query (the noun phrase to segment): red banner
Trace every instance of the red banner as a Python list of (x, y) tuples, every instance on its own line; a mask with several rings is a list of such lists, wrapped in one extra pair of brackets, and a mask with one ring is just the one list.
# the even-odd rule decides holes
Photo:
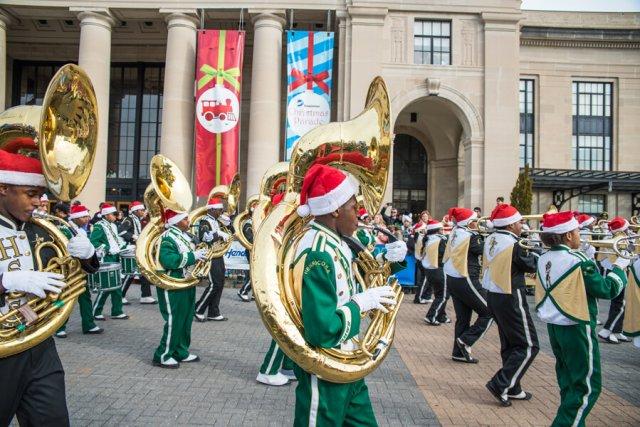
[(240, 114), (241, 84), (245, 31), (199, 30), (197, 42), (195, 143), (196, 189), (196, 196), (206, 196), (215, 185), (229, 183), (238, 170), (238, 161), (240, 130)]

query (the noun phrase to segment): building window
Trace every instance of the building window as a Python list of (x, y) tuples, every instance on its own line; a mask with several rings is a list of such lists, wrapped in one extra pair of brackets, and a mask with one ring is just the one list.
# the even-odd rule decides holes
[(427, 156), (426, 151), (422, 143), (415, 138), (405, 134), (400, 134), (395, 137), (394, 143), (393, 172), (393, 205), (401, 212), (408, 211), (414, 213), (419, 213), (426, 208), (427, 168)]
[(595, 216), (599, 216), (602, 212), (606, 211), (606, 199), (605, 195), (580, 195), (578, 201), (578, 212), (584, 213)]
[(520, 119), (520, 130), (519, 151), (520, 167), (527, 165), (534, 167), (534, 80), (530, 79), (521, 79), (519, 83), (519, 97)]
[(572, 137), (572, 157), (574, 168), (581, 170), (611, 170), (612, 166), (612, 84), (595, 82), (573, 82), (572, 87), (573, 128)]
[(45, 92), (51, 79), (61, 66), (65, 64), (64, 62), (48, 62), (26, 61), (16, 60), (14, 66), (13, 92), (12, 106), (23, 105), (42, 105)]
[(107, 198), (112, 201), (141, 199), (149, 180), (149, 173), (148, 169), (151, 158), (157, 153), (159, 149), (162, 109), (164, 66), (156, 64), (125, 64), (112, 66), (111, 73), (109, 127), (109, 137), (107, 167)]
[(414, 64), (451, 65), (451, 21), (446, 21), (415, 20), (414, 25)]

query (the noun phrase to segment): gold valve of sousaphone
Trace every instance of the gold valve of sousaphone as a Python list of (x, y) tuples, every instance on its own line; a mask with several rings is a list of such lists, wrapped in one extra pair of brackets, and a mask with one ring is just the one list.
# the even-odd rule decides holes
[(290, 165), (289, 162), (283, 161), (275, 164), (268, 168), (261, 179), (259, 198), (258, 202), (254, 208), (252, 216), (252, 224), (254, 236), (262, 223), (272, 208), (271, 204), (273, 196), (279, 194), (283, 194), (286, 190), (286, 183)]
[(389, 284), (395, 289), (397, 305), (390, 308), (387, 314), (377, 311), (371, 313), (368, 329), (356, 342), (356, 349), (351, 351), (310, 347), (304, 339), (300, 307), (301, 301), (301, 277), (294, 277), (292, 269), (297, 244), (308, 228), (308, 220), (297, 216), (298, 198), (305, 172), (315, 163), (321, 162), (344, 170), (358, 179), (364, 206), (370, 212), (377, 212), (381, 204), (388, 176), (391, 147), (390, 114), (389, 98), (383, 79), (377, 76), (370, 85), (364, 111), (352, 121), (322, 125), (310, 131), (299, 140), (293, 150), (288, 172), (285, 199), (272, 208), (261, 224), (255, 236), (251, 260), (251, 272), (254, 296), (264, 323), (271, 334), (288, 356), (303, 369), (331, 382), (343, 383), (356, 381), (374, 370), (386, 356), (393, 339), (396, 317), (403, 294), (396, 280), (391, 277), (389, 265), (381, 265), (367, 252), (361, 252), (355, 261), (357, 281), (364, 288)]
[[(35, 142), (49, 191), (59, 200), (70, 201), (81, 192), (90, 174), (95, 156), (98, 127), (98, 113), (95, 93), (90, 79), (80, 67), (68, 63), (59, 69), (50, 82), (45, 94), (42, 106), (20, 106), (8, 109), (0, 115), (0, 149), (20, 152), (25, 150), (17, 145), (29, 141)], [(38, 271), (47, 271), (63, 274), (66, 285), (60, 294), (48, 294), (46, 298), (39, 298), (22, 293), (12, 292), (6, 296), (7, 312), (0, 314), (0, 358), (22, 352), (38, 344), (55, 333), (69, 317), (76, 299), (85, 291), (86, 277), (78, 260), (70, 257), (66, 249), (68, 240), (47, 218), (34, 217), (30, 220), (44, 230), (52, 240), (37, 243), (34, 249), (35, 266)], [(43, 251), (51, 251), (53, 255), (45, 266), (43, 262)], [(30, 148), (25, 154), (36, 154)]]
[(244, 233), (245, 224), (251, 220), (251, 214), (253, 210), (259, 201), (259, 195), (252, 195), (247, 199), (246, 206), (245, 210), (240, 213), (234, 217), (233, 222), (234, 235), (236, 239), (240, 242), (245, 249), (251, 250), (252, 246), (252, 243), (248, 237)]

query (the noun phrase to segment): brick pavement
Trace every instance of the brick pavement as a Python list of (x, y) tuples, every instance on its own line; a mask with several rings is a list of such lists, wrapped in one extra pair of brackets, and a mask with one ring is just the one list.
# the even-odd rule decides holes
[[(279, 426), (292, 424), (295, 386), (269, 387), (256, 383), (255, 377), (270, 340), (258, 316), (255, 304), (240, 302), (233, 289), (225, 289), (221, 304), (222, 312), (231, 319), (227, 322), (194, 323), (192, 330), (192, 351), (201, 356), (203, 362), (182, 366), (177, 370), (165, 370), (151, 366), (151, 357), (161, 335), (162, 320), (157, 307), (137, 305), (138, 288), (134, 285), (128, 294), (133, 303), (125, 308), (131, 319), (126, 321), (108, 320), (99, 324), (106, 329), (104, 334), (96, 336), (81, 335), (78, 310), (74, 310), (68, 329), (69, 338), (55, 340), (66, 371), (68, 404), (72, 425), (80, 426), (91, 425), (146, 426), (169, 425), (217, 425)], [(373, 403), (379, 423), (384, 426), (424, 426), (439, 425), (434, 413), (426, 403), (422, 393), (396, 350), (392, 349), (381, 368), (367, 379)]]
[[(533, 392), (534, 398), (529, 402), (515, 402), (511, 408), (500, 408), (484, 386), (500, 366), (498, 333), (495, 324), (474, 347), (473, 354), (481, 360), (477, 366), (457, 363), (450, 360), (453, 341), (453, 324), (435, 327), (427, 325), (422, 320), (428, 306), (411, 304), (411, 298), (406, 298), (398, 317), (395, 345), (423, 393), (428, 403), (443, 426), (515, 425), (524, 426), (549, 425), (553, 418), (559, 402), (559, 398), (554, 369), (555, 360), (551, 353), (544, 325), (536, 322), (542, 349), (523, 380), (523, 389)], [(628, 426), (640, 425), (640, 380), (640, 351), (630, 344), (610, 345), (601, 344), (604, 388), (599, 400), (587, 420), (588, 425), (595, 426), (605, 425)], [(448, 310), (450, 318), (455, 319), (453, 308), (450, 304)], [(601, 317), (605, 316), (607, 304), (603, 303), (604, 312)]]

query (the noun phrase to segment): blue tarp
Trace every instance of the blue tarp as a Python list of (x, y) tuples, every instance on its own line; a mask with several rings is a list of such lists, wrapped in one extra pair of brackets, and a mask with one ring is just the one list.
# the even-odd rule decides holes
[[(415, 258), (413, 254), (407, 254), (405, 260), (408, 266), (394, 275), (402, 286), (407, 286), (411, 287), (415, 286), (415, 276), (416, 262)], [(376, 249), (380, 250), (384, 249), (384, 245), (376, 245)]]

